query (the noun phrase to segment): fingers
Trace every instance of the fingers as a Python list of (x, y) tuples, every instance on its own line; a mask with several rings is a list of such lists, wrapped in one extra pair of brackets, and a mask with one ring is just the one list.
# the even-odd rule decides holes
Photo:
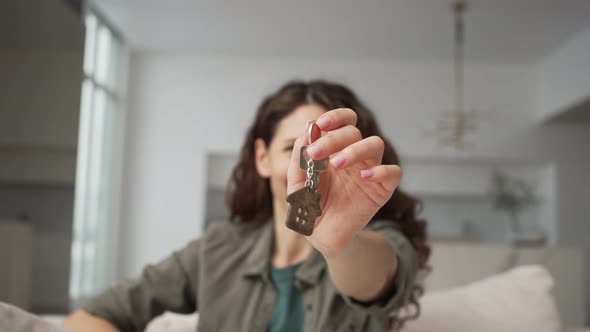
[(307, 153), (312, 159), (317, 160), (322, 159), (342, 150), (348, 146), (361, 140), (362, 136), (358, 128), (352, 125), (346, 125), (346, 126), (330, 131), (312, 144), (306, 149)]
[(339, 169), (348, 167), (360, 161), (367, 161), (372, 166), (380, 164), (384, 153), (384, 140), (377, 136), (372, 136), (355, 143), (345, 148), (335, 155), (331, 156), (330, 161), (332, 165), (335, 169)]
[[(393, 192), (398, 185), (402, 174), (400, 166), (394, 165), (381, 165), (385, 145), (384, 140), (377, 136), (373, 136), (363, 139), (359, 130), (356, 126), (357, 116), (353, 110), (345, 108), (330, 111), (322, 115), (316, 122), (317, 126), (327, 133), (309, 146), (306, 151), (311, 158), (317, 160), (331, 156), (330, 162), (335, 169), (341, 169), (349, 167), (361, 161), (374, 166), (360, 170), (360, 177), (367, 181), (378, 183), (386, 190)], [(296, 166), (290, 167), (289, 177), (294, 179), (297, 174), (290, 174), (298, 169), (299, 155), (294, 160), (293, 155), (291, 163)], [(303, 140), (297, 139), (295, 149), (300, 149)]]
[(352, 110), (347, 108), (342, 108), (329, 111), (322, 115), (316, 122), (319, 128), (323, 131), (329, 131), (350, 125), (351, 126), (356, 126), (357, 121), (357, 117), (356, 113)]
[(393, 192), (398, 185), (402, 174), (401, 168), (396, 165), (380, 165), (361, 170), (360, 173), (361, 177), (367, 181), (379, 183), (388, 191)]

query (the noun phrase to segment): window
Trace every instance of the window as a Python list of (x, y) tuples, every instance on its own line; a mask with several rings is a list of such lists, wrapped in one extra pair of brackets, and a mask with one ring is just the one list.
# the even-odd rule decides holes
[(114, 208), (118, 199), (118, 171), (120, 164), (120, 149), (125, 97), (123, 68), (126, 52), (121, 40), (97, 13), (89, 11), (85, 18), (86, 31), (84, 57), (84, 77), (81, 90), (81, 96), (74, 217), (72, 248), (72, 263), (70, 279), (70, 297), (74, 305), (103, 289), (110, 283), (114, 265), (114, 250), (116, 243), (117, 216)]

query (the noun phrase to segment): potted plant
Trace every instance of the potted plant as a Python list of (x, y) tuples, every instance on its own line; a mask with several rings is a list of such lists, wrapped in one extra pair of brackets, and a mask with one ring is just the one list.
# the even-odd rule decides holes
[(509, 218), (509, 241), (515, 246), (539, 246), (545, 244), (546, 237), (540, 230), (532, 234), (529, 230), (528, 234), (522, 227), (520, 218), (525, 210), (537, 204), (539, 200), (535, 192), (534, 186), (521, 179), (509, 175), (499, 170), (494, 170), (492, 174), (491, 187), (491, 193), (494, 209), (506, 213)]

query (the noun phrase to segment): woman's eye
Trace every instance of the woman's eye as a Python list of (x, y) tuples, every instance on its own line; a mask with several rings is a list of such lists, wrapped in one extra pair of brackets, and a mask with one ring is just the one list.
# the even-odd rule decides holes
[(288, 146), (283, 150), (288, 151), (292, 151), (293, 150), (293, 146)]

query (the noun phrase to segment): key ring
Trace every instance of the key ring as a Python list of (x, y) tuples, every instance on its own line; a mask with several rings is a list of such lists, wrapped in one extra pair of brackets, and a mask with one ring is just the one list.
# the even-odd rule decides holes
[[(307, 145), (312, 144), (312, 135), (314, 127), (317, 127), (319, 131), (319, 128), (314, 120), (310, 120), (309, 122), (308, 120), (308, 129), (307, 138), (308, 140)], [(321, 129), (320, 132), (321, 134)]]

